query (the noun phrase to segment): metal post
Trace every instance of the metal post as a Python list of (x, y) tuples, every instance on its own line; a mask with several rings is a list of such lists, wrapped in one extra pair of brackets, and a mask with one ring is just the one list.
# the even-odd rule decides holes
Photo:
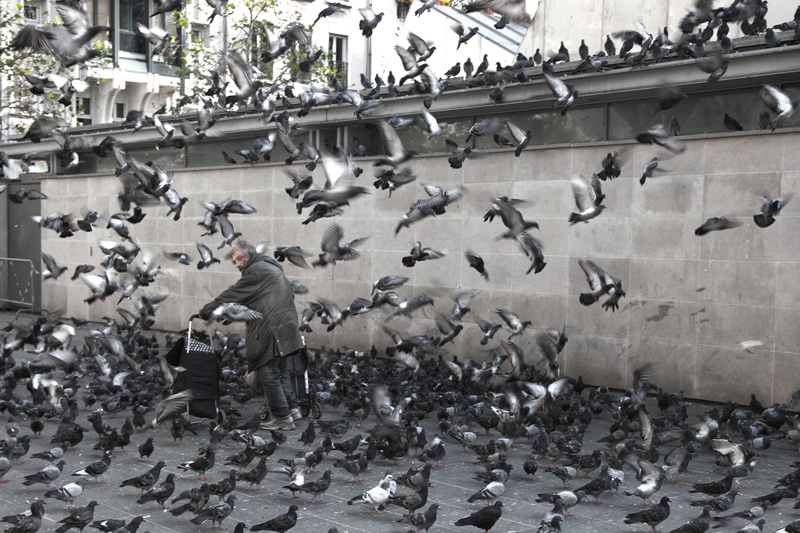
[[(2, 114), (0, 117), (0, 142), (5, 142), (5, 128), (6, 114)], [(3, 76), (0, 76), (0, 110), (4, 109), (3, 100), (4, 102)], [(0, 1), (0, 18), (2, 18), (4, 5), (4, 2)]]
[[(113, 68), (116, 69), (119, 63), (119, 49), (120, 45), (119, 22), (120, 9), (119, 6), (119, 0), (112, 0), (109, 2), (110, 6), (110, 17), (112, 30), (110, 35), (112, 43), (112, 59), (114, 66)], [(113, 115), (113, 110), (111, 110), (111, 111)]]
[[(367, 52), (366, 79), (371, 81), (372, 77), (372, 38), (371, 36), (366, 39), (367, 43)], [(372, 9), (372, 3), (370, 0), (368, 8)]]
[(180, 56), (181, 60), (180, 65), (180, 95), (183, 96), (185, 95), (186, 85), (186, 75), (185, 71), (186, 61), (186, 52), (185, 48), (186, 38), (186, 29), (182, 24), (179, 31), (180, 47)]
[(222, 25), (223, 47), (223, 57), (226, 57), (228, 52), (228, 34), (227, 15), (223, 15)]

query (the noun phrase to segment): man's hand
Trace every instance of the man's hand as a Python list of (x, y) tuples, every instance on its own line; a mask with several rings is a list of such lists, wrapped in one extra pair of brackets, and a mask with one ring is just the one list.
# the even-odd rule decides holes
[(199, 312), (198, 314), (200, 318), (207, 321), (211, 318), (213, 312), (219, 305), (215, 302), (211, 302), (205, 305)]

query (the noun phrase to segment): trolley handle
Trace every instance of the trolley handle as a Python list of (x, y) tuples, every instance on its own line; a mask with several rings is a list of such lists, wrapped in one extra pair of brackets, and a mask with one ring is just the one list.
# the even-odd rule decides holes
[[(194, 314), (189, 317), (189, 322), (187, 332), (186, 352), (188, 353), (190, 349), (190, 345), (192, 332), (192, 324), (193, 320), (201, 316), (198, 314)], [(214, 348), (214, 337), (211, 331), (210, 324), (207, 326), (207, 330), (209, 337), (209, 342), (213, 351)]]

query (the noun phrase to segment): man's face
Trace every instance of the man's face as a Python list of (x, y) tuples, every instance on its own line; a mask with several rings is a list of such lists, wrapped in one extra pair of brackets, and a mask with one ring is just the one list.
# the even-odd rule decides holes
[(238, 249), (233, 252), (232, 258), (232, 262), (240, 272), (242, 272), (246, 263), (247, 259), (242, 250)]

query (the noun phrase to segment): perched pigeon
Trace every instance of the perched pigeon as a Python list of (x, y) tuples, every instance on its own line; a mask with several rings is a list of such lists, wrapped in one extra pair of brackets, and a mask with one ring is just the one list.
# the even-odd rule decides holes
[(488, 532), (500, 518), (502, 514), (502, 501), (496, 501), (493, 505), (487, 506), (466, 517), (457, 520), (453, 525), (460, 526), (465, 526), (470, 525), (486, 532)]
[(89, 476), (94, 478), (97, 483), (104, 483), (98, 478), (107, 471), (111, 463), (112, 452), (106, 451), (102, 459), (94, 462), (84, 468), (73, 473), (72, 476)]
[(488, 504), (491, 504), (505, 492), (505, 486), (502, 482), (494, 481), (489, 483), (486, 487), (469, 497), (467, 501), (471, 503), (480, 500), (487, 500)]
[(165, 465), (164, 461), (159, 461), (154, 467), (147, 472), (139, 476), (125, 480), (120, 485), (120, 487), (131, 486), (139, 489), (143, 492), (151, 489), (158, 481), (161, 470)]
[(698, 517), (693, 519), (679, 527), (671, 531), (671, 533), (702, 533), (709, 530), (711, 518), (710, 513), (713, 507), (704, 505), (702, 514)]
[(286, 513), (270, 520), (250, 527), (250, 531), (273, 531), (277, 533), (284, 533), (295, 526), (298, 518), (297, 513), (298, 507), (295, 505), (291, 505)]
[(48, 490), (52, 490), (52, 482), (58, 478), (62, 472), (66, 461), (62, 460), (56, 464), (52, 464), (47, 466), (35, 474), (31, 474), (24, 477), (26, 481), (22, 485), (30, 486), (36, 483), (42, 483), (48, 485)]
[(206, 455), (193, 460), (187, 461), (178, 465), (178, 468), (182, 469), (185, 472), (191, 469), (192, 470), (200, 474), (199, 480), (205, 480), (210, 478), (204, 476), (204, 474), (214, 466), (215, 462), (215, 454), (213, 450), (209, 450)]
[(70, 529), (77, 529), (81, 531), (94, 519), (94, 509), (98, 504), (98, 502), (93, 500), (87, 506), (77, 509), (68, 516), (58, 522), (62, 525), (55, 530), (56, 533), (64, 533)]
[(656, 526), (668, 518), (670, 514), (669, 497), (663, 496), (659, 502), (651, 507), (645, 510), (628, 514), (623, 522), (627, 524), (643, 523), (650, 525), (654, 532), (657, 531)]
[(43, 496), (46, 498), (54, 498), (71, 504), (76, 499), (81, 496), (84, 490), (84, 479), (80, 478), (76, 482), (68, 484), (59, 489), (49, 491)]
[(30, 508), (30, 516), (26, 516), (22, 518), (13, 526), (5, 530), (5, 533), (35, 533), (41, 528), (44, 511), (44, 501), (36, 499), (32, 502)]
[(164, 508), (165, 502), (173, 495), (175, 488), (175, 481), (174, 483), (175, 474), (169, 473), (164, 481), (139, 497), (136, 501), (139, 504), (144, 504), (151, 501), (156, 501), (160, 508)]
[(389, 485), (394, 479), (391, 474), (387, 474), (381, 481), (379, 485), (359, 495), (352, 498), (348, 501), (348, 505), (353, 505), (359, 503), (372, 506), (375, 510), (376, 513), (382, 514), (382, 510), (384, 507), (390, 496)]
[(428, 533), (430, 528), (433, 526), (437, 519), (438, 515), (439, 505), (435, 503), (430, 505), (424, 513), (413, 513), (398, 520), (398, 522), (402, 522), (407, 523), (414, 527), (418, 533), (423, 530)]
[(201, 524), (207, 520), (212, 520), (212, 523), (218, 523), (220, 529), (224, 529), (221, 525), (223, 520), (229, 516), (233, 510), (236, 498), (236, 494), (230, 494), (225, 502), (220, 502), (206, 506), (198, 510), (196, 517), (191, 520), (191, 523), (197, 525)]

